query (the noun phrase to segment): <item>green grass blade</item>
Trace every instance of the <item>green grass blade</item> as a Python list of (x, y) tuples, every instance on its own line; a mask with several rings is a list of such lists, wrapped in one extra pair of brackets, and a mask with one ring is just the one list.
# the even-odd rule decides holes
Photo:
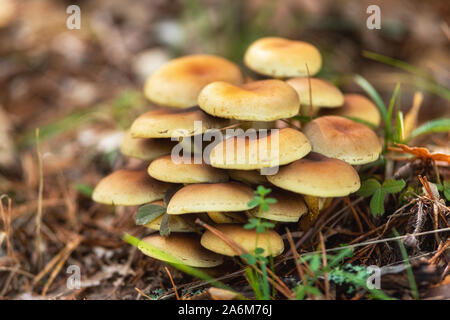
[(387, 121), (388, 115), (386, 106), (383, 101), (381, 97), (374, 87), (363, 77), (360, 75), (355, 75), (354, 77), (354, 81), (368, 94), (375, 103), (375, 104), (379, 110), (385, 122)]
[[(398, 242), (403, 259), (405, 261), (406, 269), (410, 286), (411, 291), (414, 299), (417, 300), (419, 299), (419, 295), (417, 286), (414, 275), (412, 271), (412, 269), (406, 249), (402, 241), (399, 238)], [(395, 228), (393, 230), (395, 237), (398, 237), (399, 235)]]
[(407, 137), (407, 141), (411, 140), (411, 139), (424, 134), (440, 132), (450, 132), (450, 118), (444, 118), (442, 119), (436, 119), (425, 123), (411, 132), (411, 134)]

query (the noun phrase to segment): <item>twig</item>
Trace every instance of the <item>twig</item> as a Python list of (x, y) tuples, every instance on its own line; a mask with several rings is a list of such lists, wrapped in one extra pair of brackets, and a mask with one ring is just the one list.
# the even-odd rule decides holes
[(177, 288), (175, 284), (171, 274), (168, 268), (167, 267), (166, 265), (165, 267), (164, 267), (168, 275), (173, 287), (174, 293), (175, 291), (176, 299), (179, 300), (180, 300), (179, 294), (178, 293)]

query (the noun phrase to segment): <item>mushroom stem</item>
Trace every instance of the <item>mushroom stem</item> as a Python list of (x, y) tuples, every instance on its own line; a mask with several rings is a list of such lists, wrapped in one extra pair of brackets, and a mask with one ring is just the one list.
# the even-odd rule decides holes
[(300, 222), (300, 226), (302, 230), (307, 230), (318, 217), (320, 213), (330, 205), (332, 201), (332, 198), (316, 197), (317, 196), (304, 195), (305, 201), (309, 209), (308, 214), (303, 217)]

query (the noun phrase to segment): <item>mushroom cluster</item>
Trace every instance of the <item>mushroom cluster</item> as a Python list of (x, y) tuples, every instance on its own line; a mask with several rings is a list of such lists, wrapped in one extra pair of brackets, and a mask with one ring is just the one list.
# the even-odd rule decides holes
[[(321, 70), (322, 58), (318, 49), (306, 42), (270, 37), (260, 39), (249, 46), (244, 58), (245, 66), (259, 81), (244, 75), (237, 65), (223, 58), (211, 55), (191, 55), (172, 60), (153, 73), (146, 82), (144, 91), (147, 98), (159, 107), (138, 117), (124, 136), (120, 151), (123, 155), (149, 162), (148, 170), (118, 170), (103, 178), (94, 189), (93, 200), (107, 205), (140, 206), (138, 214), (142, 213), (140, 224), (161, 232), (152, 234), (143, 240), (188, 265), (196, 267), (213, 267), (223, 263), (223, 256), (237, 255), (218, 234), (202, 228), (194, 222), (198, 216), (251, 253), (258, 247), (264, 249), (263, 255), (277, 256), (284, 251), (283, 239), (275, 230), (267, 230), (261, 233), (243, 227), (250, 217), (269, 220), (277, 224), (302, 222), (302, 227), (307, 227), (330, 202), (330, 198), (346, 196), (360, 189), (359, 175), (353, 166), (374, 162), (382, 151), (378, 136), (370, 128), (354, 119), (377, 126), (381, 120), (377, 109), (367, 98), (354, 94), (344, 95), (336, 86), (325, 80), (312, 77)], [(265, 211), (250, 207), (256, 185), (264, 185), (274, 189), (269, 196), (278, 200)], [(201, 141), (211, 141), (211, 133), (223, 133), (228, 128), (241, 129), (205, 147)], [(294, 116), (315, 116), (301, 128), (293, 122)], [(265, 129), (268, 134), (247, 135), (242, 133), (250, 128)], [(153, 256), (152, 252), (141, 248), (146, 255)], [(182, 148), (183, 157), (178, 156)]]

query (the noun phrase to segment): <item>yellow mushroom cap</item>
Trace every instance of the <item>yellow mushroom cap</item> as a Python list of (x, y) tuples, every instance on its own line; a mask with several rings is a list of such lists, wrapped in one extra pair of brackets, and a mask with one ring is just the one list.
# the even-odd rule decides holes
[(305, 157), (281, 168), (277, 174), (266, 177), (273, 184), (283, 189), (302, 194), (320, 197), (337, 197), (344, 196), (357, 191), (360, 187), (360, 179), (358, 174), (352, 166), (341, 160), (330, 158), (315, 152), (312, 152)]
[(336, 109), (324, 111), (326, 114), (346, 117), (350, 117), (363, 120), (376, 126), (380, 126), (381, 118), (380, 113), (378, 109), (372, 101), (362, 95), (356, 94), (344, 94), (344, 103), (342, 107)]
[[(246, 250), (252, 253), (256, 248), (260, 248), (264, 249), (263, 256), (270, 256), (268, 255), (276, 256), (280, 255), (284, 249), (284, 244), (280, 235), (272, 230), (268, 230), (263, 233), (258, 233), (254, 230), (246, 230), (241, 225), (228, 224), (224, 225), (219, 225), (214, 227), (223, 233), (232, 240), (233, 240)], [(206, 248), (212, 251), (223, 255), (230, 256), (238, 255), (229, 245), (209, 230), (208, 230), (201, 236), (201, 245)]]
[(265, 175), (261, 175), (259, 171), (255, 170), (229, 170), (227, 171), (231, 179), (245, 183), (251, 185), (263, 185), (268, 184), (268, 182)]
[(294, 89), (283, 81), (277, 80), (263, 80), (249, 83), (238, 86), (224, 82), (214, 82), (206, 86), (200, 93), (198, 99), (198, 104), (201, 109), (214, 116), (230, 119), (234, 119), (252, 121), (271, 121), (283, 118), (289, 118), (298, 114), (300, 106), (299, 98)]
[(203, 133), (208, 129), (225, 127), (227, 121), (222, 119), (216, 118), (209, 115), (204, 112), (197, 107), (179, 110), (173, 109), (159, 109), (148, 112), (138, 117), (133, 123), (130, 130), (132, 137), (137, 138), (164, 138), (192, 136)]
[(133, 138), (129, 129), (124, 134), (121, 144), (120, 149), (121, 153), (125, 156), (135, 158), (146, 161), (150, 161), (155, 159), (163, 155), (170, 154), (172, 149), (176, 143), (171, 141), (167, 139), (137, 138)]
[(302, 130), (308, 138), (312, 146), (312, 150), (327, 156), (343, 160), (350, 164), (356, 165), (369, 163), (377, 160), (382, 149), (382, 147), (378, 137), (371, 129), (366, 126), (345, 118), (337, 116), (323, 116), (310, 121)]
[(190, 163), (184, 163), (182, 158), (178, 160), (182, 163), (173, 162), (171, 154), (166, 156), (163, 156), (151, 162), (148, 168), (148, 174), (155, 179), (162, 181), (174, 183), (205, 183), (224, 182), (228, 180), (228, 176), (226, 171), (212, 167), (203, 162), (199, 164), (195, 163), (193, 158), (185, 159)]
[(254, 216), (264, 218), (270, 220), (284, 222), (297, 222), (303, 214), (305, 214), (308, 210), (306, 205), (303, 199), (299, 194), (293, 193), (287, 191), (273, 190), (267, 197), (276, 199), (278, 201), (275, 203), (270, 205), (268, 211), (263, 211), (259, 212), (258, 208), (255, 208), (249, 211), (250, 214)]
[(139, 205), (162, 199), (170, 185), (167, 183), (161, 182), (150, 177), (146, 171), (138, 170), (118, 170), (103, 178), (99, 183), (98, 183), (93, 192), (92, 199), (96, 202), (112, 205), (132, 206)]
[(144, 92), (147, 98), (153, 102), (165, 106), (183, 108), (187, 108), (197, 105), (197, 98), (199, 93), (204, 86), (215, 81), (224, 81), (235, 84), (243, 83), (243, 76), (237, 65), (221, 57), (210, 55), (191, 55), (172, 60), (153, 73), (147, 80), (145, 85)]
[(240, 135), (226, 139), (217, 144), (212, 150), (210, 156), (210, 162), (212, 166), (220, 168), (244, 170), (250, 170), (274, 167), (286, 164), (301, 158), (311, 151), (311, 146), (305, 135), (299, 131), (291, 128), (270, 130), (266, 136), (262, 136)]
[[(313, 107), (317, 107), (332, 108), (340, 107), (344, 102), (344, 97), (341, 91), (335, 86), (329, 82), (325, 80), (317, 78), (310, 78), (309, 81), (307, 77), (300, 78), (293, 78), (285, 81), (294, 88), (299, 96), (301, 104), (306, 106), (310, 106), (310, 86), (311, 88), (311, 98)], [(310, 80), (311, 84), (308, 84)]]
[(290, 40), (276, 37), (266, 37), (258, 40), (251, 44), (247, 50), (244, 57), (244, 61), (247, 67), (256, 72), (265, 75), (280, 78), (306, 76), (308, 74), (306, 66), (307, 64), (310, 75), (314, 75), (321, 69), (322, 63), (322, 58), (318, 49), (314, 46), (306, 42)]
[(205, 212), (230, 212), (243, 211), (249, 209), (248, 204), (253, 198), (253, 191), (250, 187), (240, 183), (234, 182), (228, 182), (224, 183), (204, 184), (194, 184), (188, 185), (182, 188), (175, 193), (169, 202), (167, 209), (168, 214), (179, 214)]
[(159, 235), (152, 235), (143, 239), (142, 241), (170, 256), (170, 258), (163, 257), (156, 252), (147, 249), (140, 245), (139, 248), (145, 255), (167, 262), (177, 263), (181, 262), (186, 265), (194, 267), (203, 267), (205, 268), (219, 266), (223, 261), (223, 257), (215, 253), (208, 250), (201, 246), (199, 237), (195, 235), (185, 234), (172, 234), (168, 237), (164, 237)]

